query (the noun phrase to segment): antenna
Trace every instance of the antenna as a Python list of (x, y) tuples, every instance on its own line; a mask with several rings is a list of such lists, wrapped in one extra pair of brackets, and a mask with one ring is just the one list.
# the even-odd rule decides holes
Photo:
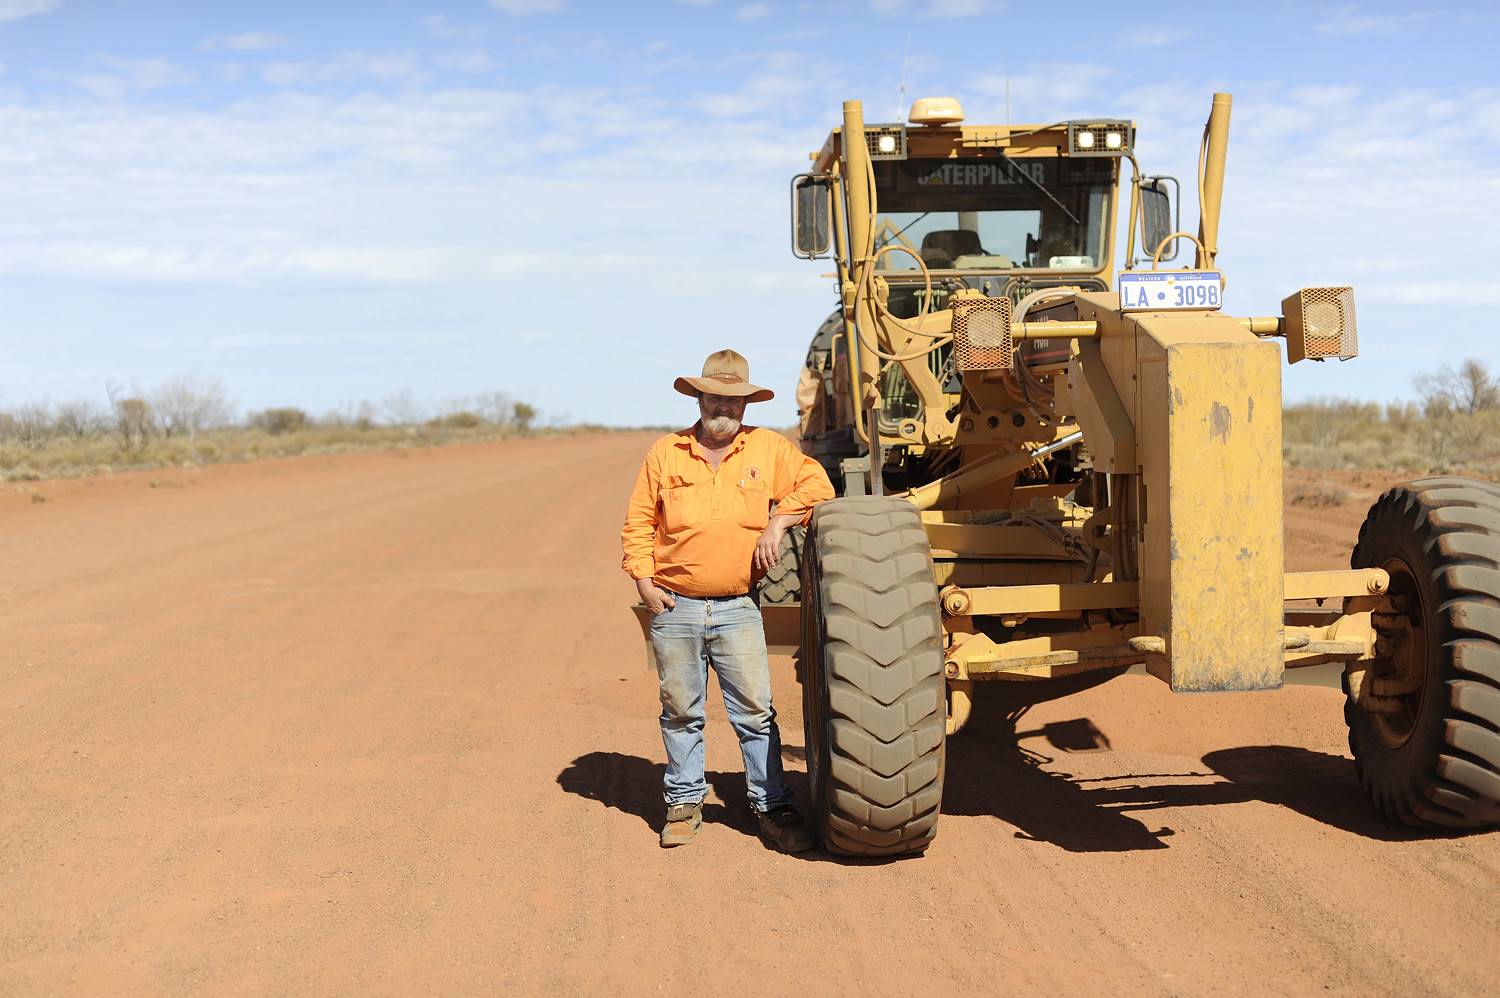
[(1010, 78), (1008, 63), (1008, 53), (1004, 61), (1005, 84), (1005, 107), (1006, 123), (1009, 124), (1013, 123), (1011, 108), (1011, 101)]
[(897, 107), (893, 121), (900, 122), (904, 120), (903, 109), (905, 105), (906, 81), (906, 74), (910, 43), (910, 34), (908, 31), (904, 47)]

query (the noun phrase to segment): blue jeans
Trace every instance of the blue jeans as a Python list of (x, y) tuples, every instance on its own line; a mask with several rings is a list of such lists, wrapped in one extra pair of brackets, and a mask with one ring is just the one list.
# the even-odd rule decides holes
[(770, 671), (760, 610), (751, 596), (693, 598), (678, 595), (674, 606), (651, 620), (651, 641), (660, 679), (661, 730), (668, 761), (664, 781), (664, 797), (668, 804), (701, 802), (707, 794), (704, 767), (705, 704), (709, 665), (715, 668), (728, 716), (742, 749), (749, 802), (758, 813), (789, 802), (792, 796), (783, 781), (780, 737), (771, 700)]

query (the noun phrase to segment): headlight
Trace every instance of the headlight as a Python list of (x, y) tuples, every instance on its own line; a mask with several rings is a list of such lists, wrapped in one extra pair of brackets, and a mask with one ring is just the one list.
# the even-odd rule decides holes
[(871, 158), (877, 160), (896, 160), (905, 159), (907, 155), (906, 131), (903, 125), (873, 124), (867, 126), (865, 132), (866, 147)]
[(1133, 127), (1128, 120), (1105, 120), (1101, 121), (1072, 121), (1066, 123), (1068, 144), (1066, 154), (1074, 156), (1103, 157), (1117, 157), (1127, 154), (1133, 145)]
[(1347, 286), (1305, 288), (1283, 300), (1283, 324), (1289, 362), (1294, 363), (1304, 359), (1351, 358), (1358, 355), (1357, 325), (1353, 289)]

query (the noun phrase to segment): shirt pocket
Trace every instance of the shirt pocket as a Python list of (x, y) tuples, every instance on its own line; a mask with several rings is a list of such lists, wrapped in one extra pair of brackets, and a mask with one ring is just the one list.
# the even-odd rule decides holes
[(760, 530), (764, 529), (768, 523), (771, 494), (766, 482), (762, 480), (745, 480), (736, 486), (735, 493), (741, 508), (740, 522), (743, 526)]
[(694, 526), (698, 517), (694, 511), (701, 505), (698, 494), (702, 490), (688, 484), (677, 484), (664, 488), (661, 493), (661, 519), (665, 534), (669, 537), (673, 537)]

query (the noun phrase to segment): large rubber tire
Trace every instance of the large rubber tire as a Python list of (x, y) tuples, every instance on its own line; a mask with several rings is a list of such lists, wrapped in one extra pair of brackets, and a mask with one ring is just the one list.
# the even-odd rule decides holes
[(833, 853), (860, 856), (894, 856), (923, 851), (935, 837), (942, 795), (947, 707), (938, 601), (929, 544), (916, 509), (906, 500), (881, 497), (846, 497), (816, 507), (805, 547), (803, 593), (804, 712), (813, 825), (826, 847)]
[(1407, 675), (1410, 692), (1400, 693), (1401, 711), (1390, 715), (1374, 714), (1351, 702), (1344, 709), (1359, 780), (1386, 817), (1404, 824), (1472, 828), (1500, 823), (1500, 486), (1460, 477), (1432, 477), (1405, 483), (1388, 490), (1370, 509), (1351, 560), (1354, 568), (1385, 567), (1392, 575), (1389, 597), (1394, 612), (1381, 635), (1391, 664), (1376, 663), (1370, 673), (1398, 682)]
[(757, 598), (760, 605), (781, 605), (798, 603), (801, 598), (801, 572), (802, 550), (806, 531), (804, 527), (797, 525), (786, 531), (781, 543), (779, 560), (757, 584)]

